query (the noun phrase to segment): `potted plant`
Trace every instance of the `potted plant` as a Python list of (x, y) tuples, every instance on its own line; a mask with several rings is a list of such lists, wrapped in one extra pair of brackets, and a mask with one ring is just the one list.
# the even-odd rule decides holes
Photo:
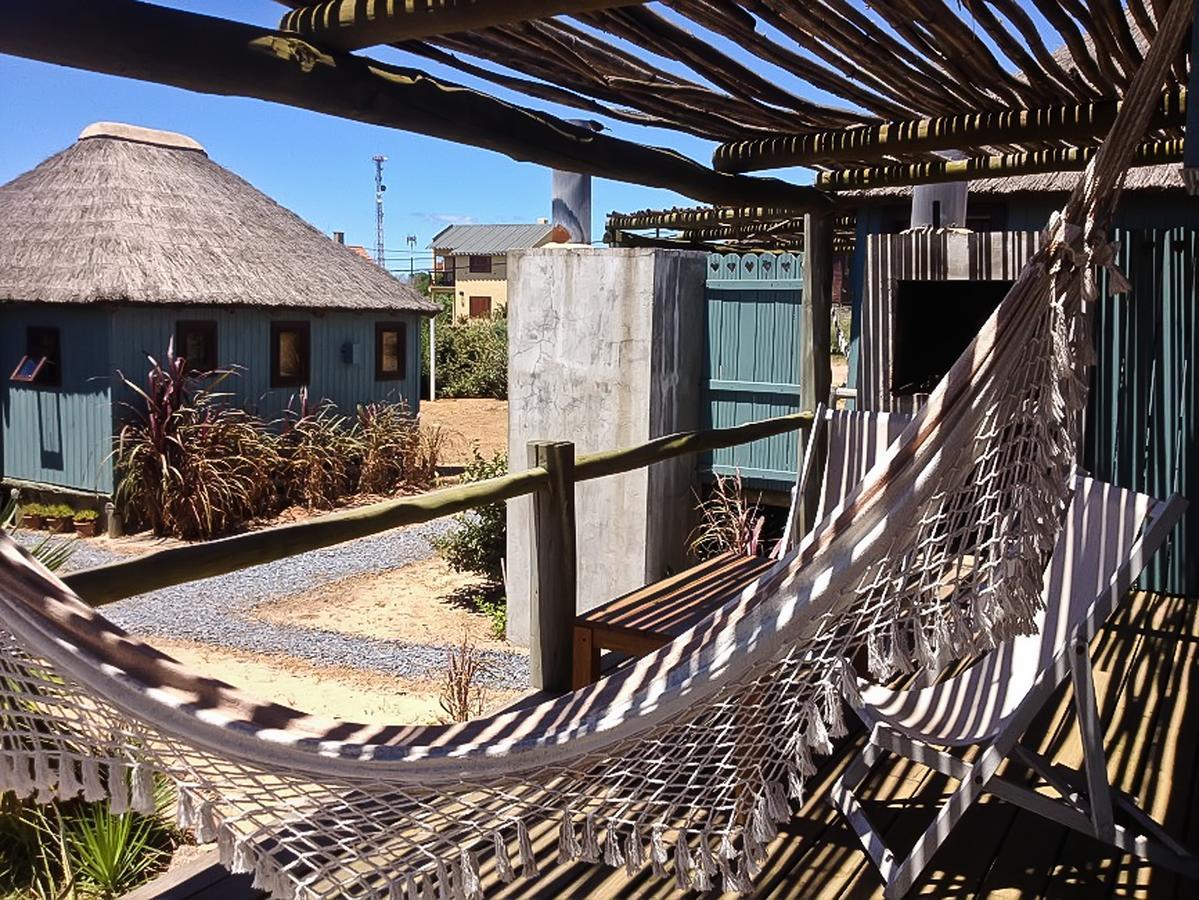
[(45, 511), (45, 520), (47, 528), (53, 532), (68, 533), (73, 529), (73, 522), (74, 512), (68, 505), (60, 503), (50, 505)]
[(39, 503), (31, 503), (22, 507), (21, 524), (23, 528), (34, 530), (39, 530), (44, 526), (45, 506)]
[(73, 520), (75, 532), (83, 537), (94, 537), (97, 533), (99, 514), (95, 509), (85, 509), (75, 512)]

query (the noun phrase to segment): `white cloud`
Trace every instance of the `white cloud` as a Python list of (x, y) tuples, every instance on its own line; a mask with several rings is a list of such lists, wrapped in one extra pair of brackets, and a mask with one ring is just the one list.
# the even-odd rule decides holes
[(419, 212), (413, 214), (417, 217), (434, 224), (443, 225), (457, 225), (476, 224), (477, 220), (474, 216), (443, 213), (427, 213)]

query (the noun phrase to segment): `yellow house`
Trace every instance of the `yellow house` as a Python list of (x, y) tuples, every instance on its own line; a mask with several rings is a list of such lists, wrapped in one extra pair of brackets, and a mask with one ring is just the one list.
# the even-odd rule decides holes
[(437, 234), (429, 245), (435, 255), (435, 269), (432, 275), (431, 291), (434, 299), (439, 300), (448, 293), (454, 297), (454, 316), (456, 320), (467, 317), (485, 317), (505, 309), (507, 304), (507, 251), (537, 247), (551, 242), (569, 240), (565, 229), (556, 228), (543, 219), (534, 224), (451, 225)]

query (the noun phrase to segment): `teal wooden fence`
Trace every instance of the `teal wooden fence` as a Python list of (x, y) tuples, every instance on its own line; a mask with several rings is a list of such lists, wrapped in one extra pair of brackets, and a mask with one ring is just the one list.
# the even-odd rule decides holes
[(1131, 293), (1102, 299), (1095, 328), (1099, 359), (1093, 374), (1084, 463), (1095, 475), (1118, 485), (1164, 497), (1175, 491), (1190, 500), (1190, 507), (1141, 580), (1142, 588), (1174, 594), (1199, 596), (1199, 394), (1196, 367), (1199, 357), (1199, 229), (1182, 227), (1170, 229), (1118, 229), (1115, 238), (1121, 245), (1118, 264), (1133, 285)]
[[(710, 254), (706, 292), (705, 350), (702, 401), (703, 428), (721, 428), (800, 411), (799, 385), (802, 332), (802, 255), (793, 253), (751, 254)], [(749, 485), (761, 489), (789, 489), (794, 481), (799, 453), (800, 433), (793, 432), (714, 452), (702, 465), (704, 473), (730, 474), (738, 470)]]

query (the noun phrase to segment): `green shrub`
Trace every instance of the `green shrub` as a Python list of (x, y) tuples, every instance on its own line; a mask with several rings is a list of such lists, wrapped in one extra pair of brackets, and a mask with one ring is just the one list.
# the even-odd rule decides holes
[(469, 599), (474, 608), (489, 619), (490, 635), (494, 640), (504, 640), (506, 636), (507, 616), (506, 597), (500, 592), (474, 594)]
[[(66, 563), (74, 551), (75, 538), (62, 539), (46, 536), (30, 549), (32, 556), (52, 571), (59, 569)], [(20, 507), (12, 498), (0, 503), (0, 529), (10, 531), (16, 528), (19, 523), (17, 515), (18, 507), (23, 514), (42, 515), (46, 508), (43, 504), (33, 503)]]
[(508, 346), (506, 317), (502, 313), (489, 318), (467, 319), (448, 327), (439, 329), (437, 335), (437, 396), (452, 398), (469, 397), (503, 399), (507, 398)]
[(44, 507), (43, 515), (49, 518), (73, 518), (74, 514), (74, 510), (68, 505), (64, 503), (58, 503), (49, 505)]
[(182, 837), (168, 820), (167, 809), (173, 802), (173, 794), (163, 781), (159, 783), (156, 792), (159, 812), (148, 816), (132, 813), (113, 815), (105, 802), (88, 804), (80, 800), (58, 801), (42, 806), (31, 800), (19, 800), (11, 794), (0, 797), (0, 896), (52, 898), (97, 898), (105, 900), (122, 896), (164, 868), (171, 852)]
[(97, 520), (100, 517), (98, 511), (94, 509), (85, 509), (74, 512), (74, 520), (84, 522)]
[[(456, 515), (451, 528), (446, 534), (433, 540), (435, 547), (450, 566), (457, 571), (476, 572), (497, 583), (502, 580), (506, 540), (506, 505), (501, 501)], [(489, 459), (483, 457), (475, 446), (472, 450), (473, 458), (463, 473), (463, 482), (475, 482), (499, 477), (508, 473), (507, 456), (501, 450)]]

